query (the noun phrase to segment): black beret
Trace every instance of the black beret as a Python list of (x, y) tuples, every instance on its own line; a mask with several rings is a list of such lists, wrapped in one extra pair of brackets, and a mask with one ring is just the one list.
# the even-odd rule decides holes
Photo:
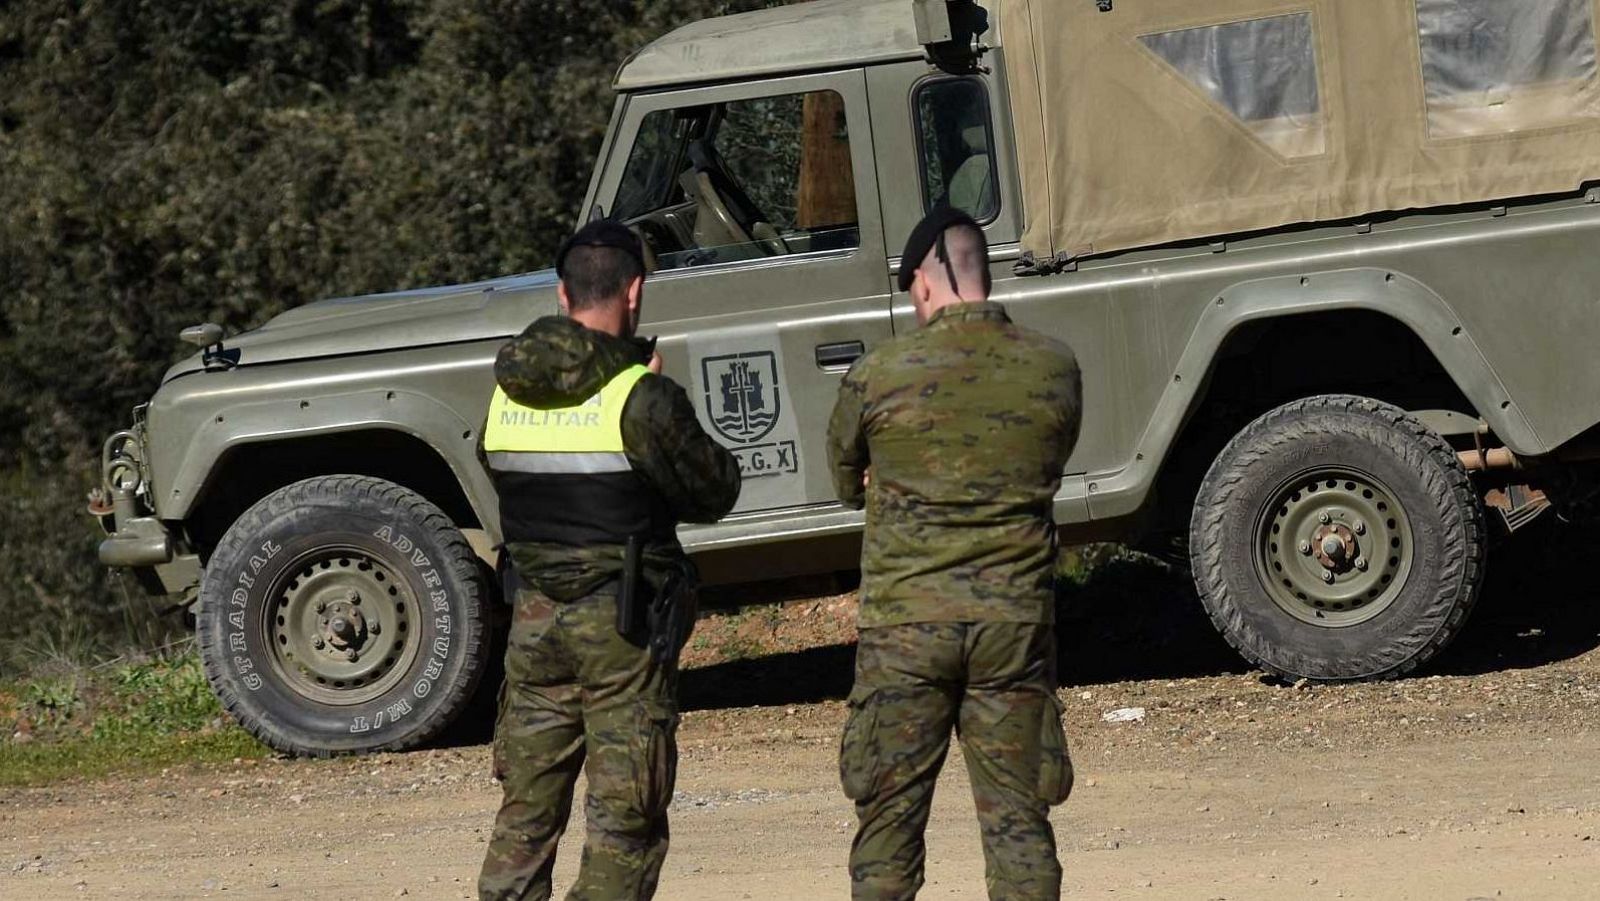
[(582, 227), (561, 246), (556, 259), (557, 277), (565, 277), (564, 265), (567, 255), (576, 247), (590, 247), (611, 248), (623, 251), (633, 257), (639, 264), (641, 269), (645, 269), (642, 246), (639, 238), (629, 227), (614, 219), (607, 218), (592, 221)]
[(965, 212), (943, 204), (929, 213), (914, 227), (907, 240), (901, 259), (898, 277), (899, 290), (903, 292), (909, 290), (916, 270), (920, 267), (943, 233), (953, 227), (965, 225), (981, 230), (975, 220)]

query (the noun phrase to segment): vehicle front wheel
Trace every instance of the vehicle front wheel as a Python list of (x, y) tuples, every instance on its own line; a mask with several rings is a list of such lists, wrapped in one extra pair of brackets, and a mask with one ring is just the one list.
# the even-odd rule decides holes
[(208, 561), (202, 581), (197, 635), (208, 680), (226, 709), (261, 741), (283, 752), (312, 756), (412, 748), (440, 733), (468, 703), (484, 670), (488, 651), (485, 608), (490, 596), (468, 541), (436, 506), (408, 489), (374, 478), (342, 475), (309, 479), (278, 490), (255, 504), (231, 526)]
[(1191, 520), (1190, 543), (1195, 582), (1207, 613), (1229, 643), (1249, 661), (1285, 679), (1356, 680), (1399, 676), (1430, 660), (1456, 636), (1476, 601), (1484, 570), (1485, 530), (1481, 506), (1466, 472), (1448, 443), (1402, 410), (1373, 400), (1349, 396), (1318, 396), (1279, 407), (1249, 425), (1222, 451), (1202, 483)]

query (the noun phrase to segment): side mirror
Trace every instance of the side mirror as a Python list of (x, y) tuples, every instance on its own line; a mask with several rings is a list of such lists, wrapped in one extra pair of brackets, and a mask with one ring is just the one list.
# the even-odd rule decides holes
[(240, 354), (239, 349), (225, 349), (222, 344), (224, 333), (223, 326), (212, 323), (205, 323), (183, 329), (180, 333), (180, 340), (201, 348), (203, 364), (207, 370), (226, 370), (238, 365)]
[(185, 342), (196, 346), (204, 350), (220, 343), (224, 334), (222, 326), (212, 323), (204, 323), (183, 329), (180, 333), (180, 339)]

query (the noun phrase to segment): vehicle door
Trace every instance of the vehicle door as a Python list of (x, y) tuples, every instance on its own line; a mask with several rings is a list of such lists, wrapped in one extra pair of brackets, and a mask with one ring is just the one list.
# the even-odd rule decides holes
[[(1059, 522), (1078, 522), (1088, 518), (1086, 473), (1120, 466), (1136, 434), (1123, 410), (1122, 379), (1111, 377), (1121, 365), (1113, 292), (1072, 279), (1018, 278), (1013, 269), (1021, 257), (1020, 238), (1024, 222), (1024, 194), (1017, 172), (1002, 50), (994, 50), (987, 59), (990, 72), (960, 76), (931, 71), (921, 62), (875, 67), (869, 78), (883, 191), (886, 240), (892, 252), (899, 248), (922, 215), (944, 203), (967, 212), (980, 224), (989, 242), (994, 301), (1002, 302), (1015, 322), (1067, 342), (1073, 349), (1084, 372), (1084, 420), (1077, 446), (1068, 464), (1056, 511)], [(897, 292), (893, 299), (894, 328), (902, 334), (918, 327), (909, 295)], [(892, 255), (891, 269), (908, 264)]]
[(891, 335), (887, 273), (863, 73), (856, 70), (628, 96), (594, 193), (595, 210), (624, 220), (641, 234), (653, 259), (645, 290), (641, 334), (658, 336), (666, 374), (686, 387), (706, 429), (738, 457), (745, 481), (737, 513), (835, 503), (826, 457), (826, 428), (841, 375), (858, 356)]

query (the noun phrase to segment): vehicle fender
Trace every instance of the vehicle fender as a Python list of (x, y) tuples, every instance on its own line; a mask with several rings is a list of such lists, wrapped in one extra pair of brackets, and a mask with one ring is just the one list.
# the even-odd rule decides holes
[[(361, 431), (390, 430), (410, 435), (427, 445), (445, 461), (484, 527), (497, 532), (498, 510), (493, 488), (475, 453), (480, 423), (469, 421), (461, 411), (433, 396), (411, 389), (370, 387), (340, 392), (321, 391), (305, 399), (285, 395), (234, 404), (197, 423), (182, 436), (183, 448), (174, 448), (177, 462), (169, 480), (159, 480), (158, 513), (166, 521), (187, 519), (207, 490), (219, 463), (230, 451), (245, 445)], [(171, 430), (171, 423), (164, 423), (163, 436)], [(343, 471), (335, 463), (329, 471)]]
[(1201, 391), (1223, 345), (1234, 332), (1252, 322), (1339, 310), (1365, 310), (1387, 315), (1411, 330), (1428, 348), (1503, 443), (1520, 455), (1536, 455), (1550, 450), (1508, 393), (1499, 376), (1450, 305), (1427, 285), (1400, 272), (1372, 267), (1240, 281), (1209, 298), (1180, 355), (1146, 428), (1136, 444), (1134, 459), (1118, 472), (1091, 474), (1087, 485), (1091, 518), (1104, 519), (1133, 514), (1142, 504), (1185, 421), (1202, 400)]

